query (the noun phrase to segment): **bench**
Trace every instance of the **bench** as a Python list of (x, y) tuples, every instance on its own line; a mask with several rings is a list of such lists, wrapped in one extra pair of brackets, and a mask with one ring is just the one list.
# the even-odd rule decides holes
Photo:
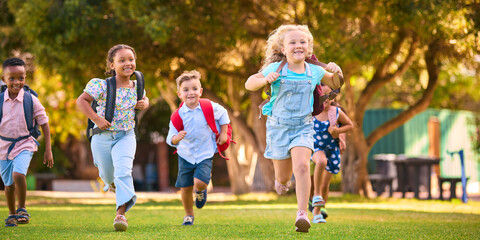
[[(456, 198), (456, 186), (458, 182), (461, 182), (461, 178), (459, 177), (439, 177), (438, 179), (439, 183), (440, 193), (440, 199), (443, 200), (444, 200), (443, 195), (443, 183), (448, 182), (450, 183), (450, 194), (448, 200), (451, 200), (452, 198)], [(466, 178), (466, 179), (468, 183), (469, 178)]]
[(377, 197), (381, 195), (385, 190), (385, 186), (389, 186), (389, 196), (392, 197), (393, 193), (393, 181), (394, 177), (388, 176), (381, 174), (370, 174), (369, 177), (370, 180), (373, 186), (374, 184), (376, 192), (377, 193)]

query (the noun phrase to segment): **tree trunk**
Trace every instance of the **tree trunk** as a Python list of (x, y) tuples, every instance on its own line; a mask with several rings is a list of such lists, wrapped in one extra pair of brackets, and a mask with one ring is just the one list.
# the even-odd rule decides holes
[[(343, 193), (360, 194), (369, 197), (373, 196), (371, 184), (368, 178), (367, 165), (367, 157), (369, 152), (376, 142), (389, 133), (405, 123), (416, 115), (427, 109), (428, 106), (433, 97), (434, 92), (438, 82), (438, 75), (440, 67), (440, 62), (438, 58), (442, 43), (439, 41), (433, 41), (428, 45), (428, 49), (424, 55), (428, 77), (428, 84), (426, 89), (424, 90), (423, 95), (416, 103), (392, 119), (386, 122), (370, 133), (366, 138), (362, 130), (363, 118), (366, 107), (366, 103), (372, 97), (374, 92), (369, 88), (378, 89), (383, 85), (392, 80), (392, 76), (397, 76), (399, 71), (404, 72), (407, 65), (411, 64), (411, 60), (408, 56), (402, 66), (395, 74), (388, 74), (385, 72), (381, 74), (376, 73), (373, 80), (369, 83), (360, 97), (355, 110), (349, 109), (349, 113), (353, 113), (351, 117), (356, 126), (352, 133), (347, 140), (347, 151), (342, 157), (342, 161)], [(410, 50), (413, 56), (413, 48), (417, 48), (417, 43), (415, 37)], [(354, 95), (350, 94), (346, 96), (348, 102), (352, 102), (353, 96)], [(347, 94), (351, 89), (347, 83)], [(364, 109), (359, 111), (359, 105)], [(390, 55), (388, 58), (394, 57)]]
[(343, 192), (346, 193), (360, 194), (365, 196), (372, 197), (373, 192), (371, 186), (368, 176), (367, 167), (368, 161), (367, 157), (370, 149), (367, 145), (363, 132), (360, 128), (355, 128), (352, 132), (347, 139), (347, 147), (346, 151), (342, 156), (342, 182)]
[(98, 176), (98, 170), (93, 164), (93, 160), (89, 146), (89, 142), (85, 140), (83, 141), (69, 134), (66, 141), (60, 144), (59, 145), (60, 149), (66, 156), (70, 156), (69, 159), (71, 164), (69, 168), (70, 172), (67, 172), (66, 175), (75, 179), (96, 179)]

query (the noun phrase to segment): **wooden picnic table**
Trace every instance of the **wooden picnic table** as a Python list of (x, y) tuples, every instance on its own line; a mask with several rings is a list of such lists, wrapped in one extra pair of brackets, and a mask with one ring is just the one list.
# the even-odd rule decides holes
[[(401, 187), (402, 197), (405, 198), (405, 194), (408, 186), (413, 189), (415, 198), (419, 199), (420, 172), (421, 166), (426, 166), (428, 170), (427, 173), (429, 174), (431, 173), (432, 165), (440, 163), (440, 159), (432, 157), (410, 157), (408, 158), (398, 158), (394, 160), (398, 173), (403, 175), (403, 179), (399, 179), (399, 187)], [(427, 199), (432, 199), (431, 190), (431, 180), (430, 175), (427, 178), (427, 183), (428, 195)], [(414, 169), (412, 177), (409, 170), (408, 169), (411, 165)], [(413, 179), (413, 186), (409, 186), (409, 179)]]

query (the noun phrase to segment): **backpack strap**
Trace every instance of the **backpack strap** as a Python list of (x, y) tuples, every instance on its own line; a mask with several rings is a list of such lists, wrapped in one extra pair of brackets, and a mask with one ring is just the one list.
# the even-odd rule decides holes
[[(259, 119), (263, 118), (262, 117), (263, 106), (270, 101), (271, 97), (271, 92), (270, 94), (271, 87), (271, 83), (267, 83), (264, 88), (264, 92), (267, 94), (267, 98), (258, 106), (259, 108)], [(280, 74), (282, 71), (282, 70), (287, 63), (287, 61), (285, 58), (280, 64), (276, 70), (275, 72)], [(286, 72), (285, 75), (286, 77)]]
[(330, 126), (335, 126), (337, 125), (338, 115), (338, 107), (330, 106), (327, 113)]
[(111, 123), (113, 119), (114, 115), (115, 108), (116, 92), (116, 80), (115, 76), (106, 79), (107, 85), (106, 107), (105, 112), (105, 119), (109, 122)]
[(137, 82), (137, 101), (143, 99), (144, 89), (145, 87), (144, 78), (143, 74), (139, 71), (135, 71), (134, 74), (136, 76)]
[[(3, 115), (3, 111), (4, 95), (5, 95), (3, 90), (0, 94), (0, 123), (1, 123)], [(2, 87), (3, 89), (3, 86)]]
[(215, 134), (216, 136), (220, 134), (219, 133), (216, 127), (213, 108), (211, 101), (207, 99), (199, 99), (199, 102), (206, 120), (211, 129)]
[(182, 102), (179, 107), (171, 116), (170, 119), (172, 123), (177, 130), (179, 132), (183, 130), (184, 128), (183, 121), (180, 116), (178, 112), (178, 111), (181, 107), (183, 104), (183, 102)]
[[(216, 127), (213, 108), (211, 101), (207, 99), (199, 99), (200, 105), (204, 114), (207, 123), (213, 132), (215, 133), (216, 139), (219, 137), (219, 133)], [(220, 145), (217, 144), (217, 148), (219, 155), (223, 158), (227, 160), (229, 160), (230, 159), (223, 155), (220, 149)], [(230, 129), (226, 130), (231, 132), (231, 127), (229, 124), (228, 126), (228, 127)], [(233, 141), (232, 141), (230, 142), (237, 143)]]
[[(307, 58), (304, 60), (308, 63), (312, 64), (317, 65), (325, 69), (327, 66), (328, 65), (324, 63), (317, 60), (314, 54), (313, 54), (311, 58)], [(342, 87), (344, 84), (344, 78), (341, 76), (337, 74), (336, 75), (340, 82), (338, 89)]]
[[(40, 135), (40, 133), (37, 127), (38, 125), (35, 120), (35, 125), (32, 123), (34, 122), (33, 115), (33, 103), (32, 94), (30, 91), (34, 91), (30, 89), (29, 89), (27, 85), (27, 88), (24, 88), (24, 95), (23, 104), (25, 119), (28, 131), (29, 131), (30, 135), (36, 138)], [(34, 96), (36, 93), (33, 94)]]
[[(113, 77), (108, 78), (105, 80), (107, 85), (106, 95), (105, 118), (107, 121), (111, 123), (113, 119), (115, 110), (116, 90), (116, 80), (115, 76), (111, 76)], [(92, 136), (101, 132), (103, 131), (98, 127), (94, 127), (95, 125), (91, 119), (88, 119), (87, 134), (87, 138), (91, 141)], [(93, 110), (97, 113), (96, 108), (98, 105), (97, 101), (93, 100), (91, 105)]]

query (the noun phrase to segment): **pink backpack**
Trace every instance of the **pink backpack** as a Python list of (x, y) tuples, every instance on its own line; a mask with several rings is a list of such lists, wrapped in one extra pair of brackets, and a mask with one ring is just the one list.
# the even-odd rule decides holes
[[(215, 134), (217, 141), (219, 137), (219, 133), (216, 127), (213, 108), (210, 100), (206, 99), (199, 99), (199, 102), (207, 123), (211, 129)], [(228, 124), (227, 135), (227, 141), (221, 145), (217, 145), (218, 152), (223, 159), (230, 160), (221, 153), (226, 150), (229, 146), (231, 142), (236, 144), (236, 142), (232, 140), (232, 129), (231, 124)], [(182, 131), (184, 129), (183, 122), (179, 114), (177, 109), (171, 116), (170, 120), (174, 126), (178, 131)], [(179, 107), (180, 109), (184, 103), (182, 102)]]

